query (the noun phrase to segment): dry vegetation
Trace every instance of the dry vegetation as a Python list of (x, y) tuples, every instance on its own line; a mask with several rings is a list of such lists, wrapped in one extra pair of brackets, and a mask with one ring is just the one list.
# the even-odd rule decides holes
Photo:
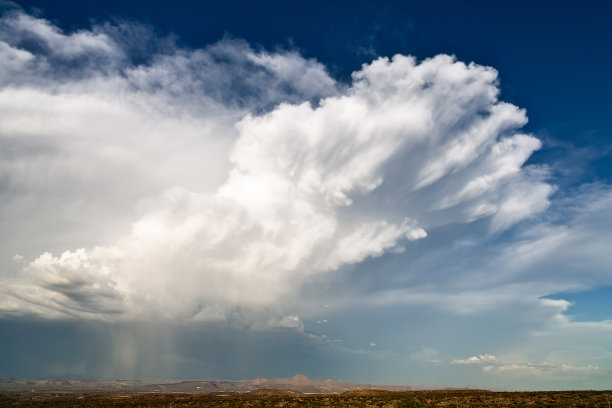
[(406, 408), (447, 407), (451, 408), (468, 407), (472, 408), (487, 407), (591, 407), (610, 408), (612, 401), (612, 391), (519, 392), (495, 392), (475, 390), (451, 390), (398, 392), (369, 390), (347, 392), (340, 394), (304, 394), (292, 391), (268, 390), (259, 390), (247, 393), (211, 393), (189, 394), (185, 393), (167, 394), (152, 393), (130, 394), (27, 393), (7, 393), (0, 395), (0, 406), (13, 407), (113, 407), (117, 406), (128, 407), (276, 407), (389, 407)]

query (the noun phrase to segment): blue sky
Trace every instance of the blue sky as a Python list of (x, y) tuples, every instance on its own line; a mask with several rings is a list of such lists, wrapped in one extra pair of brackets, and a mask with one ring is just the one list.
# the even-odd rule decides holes
[(232, 379), (305, 375), (351, 381), (524, 389), (608, 388), (612, 379), (611, 166), (612, 127), (609, 122), (612, 62), (608, 4), (446, 2), (410, 3), (339, 2), (289, 5), (284, 2), (207, 4), (95, 1), (86, 3), (43, 1), (3, 2), (0, 23), (0, 226), (0, 376)]

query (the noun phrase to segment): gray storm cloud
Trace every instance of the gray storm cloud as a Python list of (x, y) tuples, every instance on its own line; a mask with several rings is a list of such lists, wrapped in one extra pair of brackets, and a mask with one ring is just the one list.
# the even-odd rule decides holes
[[(527, 120), (523, 110), (498, 100), (497, 71), (443, 54), (420, 62), (409, 56), (377, 59), (353, 74), (351, 85), (337, 84), (320, 64), (291, 51), (257, 51), (242, 41), (224, 40), (200, 50), (168, 49), (139, 66), (129, 62), (125, 45), (115, 41), (108, 26), (66, 34), (48, 22), (17, 12), (3, 16), (0, 26), (0, 58), (7, 62), (0, 73), (0, 140), (5, 148), (0, 154), (1, 222), (17, 231), (2, 253), (8, 259), (20, 253), (5, 281), (0, 309), (4, 315), (74, 316), (101, 319), (163, 318), (170, 319), (221, 320), (237, 308), (279, 309), (297, 294), (302, 281), (312, 275), (332, 274), (340, 268), (403, 249), (413, 241), (426, 239), (429, 228), (487, 219), (490, 232), (500, 231), (547, 208), (553, 187), (546, 183), (546, 168), (523, 165), (541, 142), (520, 130)], [(276, 325), (304, 326), (293, 316), (264, 319)], [(80, 66), (80, 75), (65, 74), (64, 67)]]

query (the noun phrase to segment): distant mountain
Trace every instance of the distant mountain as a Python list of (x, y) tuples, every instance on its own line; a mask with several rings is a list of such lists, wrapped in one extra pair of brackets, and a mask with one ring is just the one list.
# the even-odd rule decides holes
[(251, 392), (259, 390), (267, 392), (271, 390), (284, 390), (305, 393), (337, 393), (367, 389), (396, 390), (411, 390), (415, 389), (409, 386), (379, 385), (342, 382), (331, 380), (311, 380), (307, 376), (299, 374), (293, 377), (273, 379), (259, 378), (253, 380), (233, 381), (190, 381), (168, 380), (118, 380), (72, 379), (32, 379), (0, 378), (0, 391), (47, 393), (65, 393), (69, 392), (90, 393), (187, 393)]

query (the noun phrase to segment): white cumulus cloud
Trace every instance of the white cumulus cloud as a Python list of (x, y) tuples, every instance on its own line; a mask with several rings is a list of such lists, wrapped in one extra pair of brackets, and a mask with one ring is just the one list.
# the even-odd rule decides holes
[(586, 374), (595, 373), (602, 370), (600, 367), (591, 365), (581, 366), (576, 366), (568, 363), (538, 362), (540, 363), (528, 362), (517, 362), (501, 360), (492, 355), (484, 354), (483, 355), (473, 356), (466, 359), (458, 359), (451, 361), (451, 364), (474, 365), (481, 365), (484, 372), (495, 373), (506, 373), (514, 375), (533, 375), (537, 376), (546, 375), (563, 375)]
[[(227, 39), (200, 50), (172, 49), (139, 66), (130, 64), (126, 49), (101, 27), (67, 34), (46, 21), (15, 12), (2, 18), (0, 52), (11, 61), (4, 69), (23, 71), (18, 75), (3, 74), (0, 86), (0, 142), (9, 148), (0, 153), (1, 221), (18, 231), (4, 251), (24, 254), (29, 261), (23, 270), (4, 278), (2, 313), (122, 319), (148, 316), (170, 319), (218, 319), (241, 307), (273, 311), (295, 297), (303, 280), (391, 252), (400, 252), (414, 241), (426, 239), (429, 228), (486, 219), (490, 232), (502, 230), (547, 208), (553, 187), (546, 183), (546, 169), (523, 165), (541, 142), (519, 130), (527, 121), (524, 110), (498, 100), (497, 71), (443, 54), (420, 62), (408, 55), (377, 59), (353, 74), (352, 84), (339, 86), (318, 62), (305, 59), (294, 51), (256, 51), (244, 42)], [(112, 62), (99, 69), (88, 62), (79, 75), (61, 76), (67, 60), (91, 61), (94, 55)], [(297, 315), (275, 313), (266, 326), (304, 329)], [(26, 37), (46, 46), (28, 49)], [(36, 214), (28, 222), (26, 213)]]

